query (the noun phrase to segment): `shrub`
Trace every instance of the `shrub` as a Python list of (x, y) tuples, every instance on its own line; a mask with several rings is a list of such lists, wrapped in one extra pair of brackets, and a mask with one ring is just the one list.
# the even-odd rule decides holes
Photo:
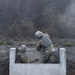
[(6, 42), (6, 45), (13, 45), (13, 42), (8, 42), (10, 41)]
[(65, 42), (64, 41), (63, 46), (69, 47), (73, 47), (74, 45), (74, 43), (70, 42)]
[(0, 41), (0, 45), (4, 45), (4, 42)]

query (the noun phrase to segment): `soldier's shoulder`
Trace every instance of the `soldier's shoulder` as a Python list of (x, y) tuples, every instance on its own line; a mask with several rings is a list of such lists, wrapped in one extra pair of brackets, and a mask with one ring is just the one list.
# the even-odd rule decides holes
[(48, 37), (49, 38), (50, 38), (49, 34), (45, 33), (44, 32), (44, 36)]

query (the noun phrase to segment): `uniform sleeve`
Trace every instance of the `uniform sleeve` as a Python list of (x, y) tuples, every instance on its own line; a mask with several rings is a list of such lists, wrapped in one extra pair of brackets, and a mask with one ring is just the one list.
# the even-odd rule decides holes
[(41, 39), (37, 44), (36, 48), (37, 48), (38, 51), (40, 51), (42, 46)]

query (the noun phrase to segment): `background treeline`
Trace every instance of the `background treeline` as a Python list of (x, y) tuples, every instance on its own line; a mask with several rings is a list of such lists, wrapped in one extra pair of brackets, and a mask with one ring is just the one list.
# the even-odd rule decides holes
[(70, 1), (72, 0), (0, 0), (0, 39), (5, 38), (13, 38), (11, 39), (17, 38), (21, 38), (34, 37), (34, 35), (35, 31), (40, 30), (44, 32), (45, 32), (49, 33), (51, 37), (62, 38), (73, 37), (71, 38), (75, 37), (75, 34), (71, 32), (69, 28), (68, 29), (66, 25), (64, 25), (64, 23), (60, 21), (60, 18), (64, 13), (67, 7), (71, 2)]

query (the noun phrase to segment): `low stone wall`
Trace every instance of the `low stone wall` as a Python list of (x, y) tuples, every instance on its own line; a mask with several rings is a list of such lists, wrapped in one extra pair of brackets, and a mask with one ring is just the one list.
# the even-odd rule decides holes
[(60, 63), (58, 64), (39, 64), (41, 63), (37, 64), (26, 64), (22, 63), (24, 64), (20, 63), (15, 63), (15, 60), (16, 48), (11, 48), (10, 51), (10, 56), (9, 54), (10, 58), (10, 62), (8, 63), (10, 63), (9, 70), (9, 75), (66, 75), (66, 50), (64, 48), (60, 48)]

